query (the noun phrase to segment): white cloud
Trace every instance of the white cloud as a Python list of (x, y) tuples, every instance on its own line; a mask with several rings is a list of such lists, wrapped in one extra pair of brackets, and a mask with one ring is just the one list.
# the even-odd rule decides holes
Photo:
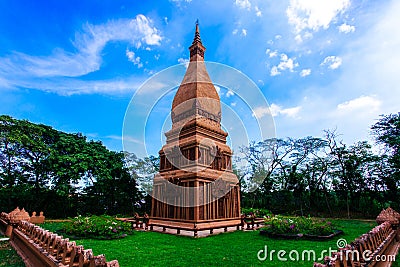
[(114, 135), (109, 135), (104, 138), (106, 138), (114, 140), (120, 141), (124, 140), (122, 141), (126, 142), (139, 144), (143, 144), (143, 141), (136, 138), (132, 136), (126, 135), (122, 136)]
[(271, 115), (271, 111), (269, 107), (258, 107), (253, 110), (253, 117), (257, 117), (255, 118), (259, 119), (267, 115)]
[(272, 115), (270, 116), (276, 117), (280, 115), (284, 115), (288, 117), (294, 118), (298, 118), (298, 114), (301, 110), (301, 106), (298, 106), (290, 108), (283, 108), (280, 106), (273, 103), (269, 106), (271, 107), (258, 107), (253, 110), (253, 116), (259, 119), (267, 115)]
[[(379, 118), (379, 114), (387, 114), (399, 112), (400, 90), (396, 90), (400, 82), (400, 75), (398, 75), (398, 65), (400, 61), (400, 35), (396, 34), (400, 23), (400, 1), (392, 1), (385, 3), (374, 3), (373, 9), (363, 10), (363, 16), (356, 18), (361, 25), (367, 19), (369, 27), (357, 29), (358, 34), (338, 44), (340, 48), (340, 57), (347, 63), (340, 66), (341, 70), (329, 84), (309, 87), (305, 91), (300, 91), (296, 99), (286, 99), (295, 106), (301, 106), (301, 120), (287, 120), (283, 117), (275, 118), (277, 133), (281, 136), (301, 137), (306, 136), (322, 136), (322, 130), (337, 128), (337, 132), (341, 135), (345, 143), (350, 144), (362, 140), (367, 140), (371, 141), (370, 128)], [(342, 22), (335, 26), (336, 35), (339, 33), (337, 28)]]
[(290, 0), (289, 6), (286, 10), (286, 14), (288, 18), (290, 24), (294, 25), (296, 33), (300, 33), (302, 31), (306, 29), (317, 31), (321, 28), (327, 29), (331, 23), (337, 16), (340, 13), (344, 12), (350, 5), (350, 0), (324, 0), (326, 1), (318, 0)]
[[(246, 37), (247, 35), (247, 29), (243, 28), (240, 30), (240, 35)], [(233, 35), (237, 35), (239, 32), (239, 31), (236, 27), (232, 32)]]
[(180, 63), (185, 63), (189, 62), (189, 59), (180, 58), (178, 59), (178, 63), (182, 64)]
[(270, 74), (271, 76), (275, 76), (281, 74), (281, 71), (280, 73), (277, 66), (273, 66), (271, 69)]
[(311, 74), (311, 69), (304, 69), (300, 72), (300, 76), (303, 77), (307, 76)]
[(235, 0), (235, 5), (239, 7), (240, 8), (250, 10), (251, 6), (251, 2), (250, 4), (249, 0)]
[(189, 65), (189, 59), (179, 58), (178, 61), (178, 63), (183, 64), (185, 64), (186, 69)]
[[(111, 94), (128, 92), (131, 93), (141, 84), (146, 77), (139, 77), (135, 78), (129, 77), (122, 79), (98, 80), (81, 80), (79, 77), (95, 71), (99, 70), (102, 62), (102, 51), (107, 43), (116, 41), (125, 42), (137, 47), (143, 43), (150, 46), (155, 45), (160, 45), (161, 37), (157, 29), (152, 26), (152, 22), (146, 17), (142, 15), (138, 15), (133, 19), (124, 19), (109, 21), (103, 24), (95, 25), (87, 23), (84, 25), (81, 31), (76, 33), (73, 43), (76, 52), (72, 53), (59, 48), (54, 49), (51, 55), (47, 56), (33, 56), (19, 52), (15, 52), (8, 56), (0, 59), (0, 81), (6, 81), (14, 88), (30, 88), (57, 93), (61, 95), (84, 94), (92, 93)], [(125, 52), (129, 60), (139, 67), (143, 66), (139, 57), (136, 56), (134, 52), (127, 49)]]
[(278, 51), (276, 50), (274, 51), (269, 52), (269, 57), (272, 58), (277, 56), (278, 55)]
[(281, 109), (282, 108), (277, 105), (273, 103), (272, 103), (270, 107), (270, 111), (272, 116), (275, 117), (279, 115)]
[(296, 118), (299, 116), (297, 116), (301, 109), (301, 106), (294, 107), (290, 108), (285, 108), (285, 109), (275, 104), (271, 104), (271, 110), (272, 114), (274, 117), (282, 114), (287, 116), (289, 117)]
[(355, 31), (355, 26), (349, 25), (345, 23), (344, 23), (338, 27), (339, 31), (340, 32), (345, 33), (347, 33), (345, 34), (350, 33)]
[(302, 36), (299, 34), (297, 34), (294, 39), (296, 39), (294, 40), (298, 43), (301, 43), (303, 40)]
[(342, 62), (342, 59), (340, 57), (334, 56), (327, 56), (320, 65), (322, 66), (326, 65), (331, 69), (333, 70), (336, 69), (341, 66)]
[(258, 7), (259, 6), (255, 6), (255, 9), (254, 7), (256, 14), (257, 17), (261, 17), (262, 16), (262, 12), (261, 11)]
[(35, 89), (67, 96), (79, 94), (90, 94), (94, 93), (111, 95), (120, 94), (131, 94), (140, 86), (147, 77), (138, 77), (129, 77), (122, 79), (94, 80), (81, 80), (74, 78), (67, 78), (59, 77), (51, 79), (41, 79), (19, 80), (14, 80), (13, 83), (23, 88)]
[(0, 75), (0, 87), (3, 88), (7, 88), (9, 89), (14, 88), (14, 87), (9, 80), (6, 79), (1, 77)]
[(342, 103), (337, 105), (337, 110), (343, 112), (352, 112), (356, 111), (369, 112), (375, 113), (380, 107), (382, 102), (378, 99), (377, 99), (372, 96), (361, 96), (359, 97)]
[(234, 95), (234, 92), (230, 90), (228, 90), (226, 94), (226, 97), (229, 97)]
[[(378, 120), (380, 114), (387, 114), (399, 112), (400, 90), (396, 90), (400, 82), (400, 75), (398, 75), (398, 67), (400, 60), (400, 36), (397, 31), (400, 24), (400, 1), (392, 1), (385, 3), (373, 3), (372, 9), (364, 9), (362, 16), (357, 17), (357, 22), (363, 26), (365, 19), (370, 27), (356, 29), (357, 34), (345, 40), (334, 36), (331, 40), (336, 49), (340, 49), (340, 54), (328, 54), (328, 56), (337, 55), (342, 59), (336, 62), (346, 62), (340, 66), (341, 71), (336, 74), (334, 80), (328, 80), (319, 85), (310, 85), (304, 90), (299, 90), (295, 98), (286, 99), (289, 106), (302, 106), (299, 116), (301, 116), (301, 120), (295, 120), (282, 116), (278, 116), (274, 118), (278, 136), (302, 137), (307, 136), (321, 136), (324, 129), (336, 129), (345, 143), (350, 144), (362, 140), (368, 140), (372, 142), (369, 128)], [(325, 57), (326, 49), (319, 50), (320, 45), (311, 47), (312, 53), (324, 55), (317, 64), (321, 63)], [(340, 21), (337, 25), (331, 24), (332, 32), (324, 32), (329, 38), (333, 34), (340, 35), (337, 27), (344, 22)], [(324, 67), (328, 69), (336, 57), (330, 57)], [(354, 24), (351, 20), (347, 24)], [(338, 63), (332, 67), (338, 67)], [(315, 73), (313, 67), (311, 73)]]
[(293, 72), (295, 67), (298, 67), (299, 65), (296, 61), (295, 63), (295, 58), (290, 58), (285, 54), (283, 52), (280, 56), (280, 62), (277, 66), (273, 66), (271, 69), (271, 76), (275, 76), (281, 73), (281, 71), (288, 70), (291, 72)]
[(9, 75), (18, 76), (22, 79), (27, 76), (32, 77), (51, 77), (58, 76), (75, 77), (84, 75), (96, 71), (100, 68), (102, 61), (101, 52), (107, 43), (114, 41), (120, 41), (127, 42), (138, 47), (143, 43), (147, 45), (160, 45), (161, 37), (157, 29), (153, 27), (151, 21), (143, 15), (139, 15), (132, 19), (123, 19), (110, 21), (104, 24), (94, 25), (88, 23), (84, 25), (82, 31), (76, 33), (73, 44), (77, 52), (68, 52), (62, 49), (56, 48), (50, 56), (33, 56), (22, 53), (16, 52), (5, 58), (0, 58), (0, 73), (4, 73)]
[(287, 58), (289, 57), (285, 54), (281, 54), (281, 62), (279, 63), (278, 68), (282, 70), (289, 69), (291, 71), (293, 71), (293, 68), (299, 65), (297, 64), (299, 63), (294, 63), (294, 60), (291, 58)]
[(353, 94), (346, 97), (355, 98), (360, 95), (376, 96), (382, 103), (380, 110), (375, 116), (369, 115), (367, 120), (370, 126), (380, 114), (384, 114), (395, 113), (399, 111), (400, 90), (398, 90), (400, 82), (400, 76), (398, 72), (398, 68), (400, 60), (400, 37), (398, 27), (400, 24), (400, 1), (391, 1), (391, 2), (381, 6), (376, 12), (372, 13), (374, 17), (367, 20), (374, 22), (364, 32), (360, 30), (357, 35), (361, 37), (355, 39), (351, 38), (351, 42), (347, 46), (346, 52), (342, 54), (347, 63), (342, 66), (343, 70), (337, 84), (337, 88), (343, 88), (343, 95), (348, 93), (350, 87)]
[(220, 94), (221, 90), (221, 88), (219, 86), (215, 85), (214, 86), (218, 94)]
[(181, 7), (182, 3), (183, 4), (191, 3), (193, 1), (191, 0), (168, 0), (171, 2), (175, 4), (179, 7)]
[(295, 38), (294, 38), (296, 42), (300, 44), (301, 43), (305, 40), (308, 40), (312, 38), (313, 36), (313, 35), (310, 31), (306, 31), (301, 34), (296, 34)]
[(127, 56), (129, 61), (131, 62), (139, 68), (143, 67), (143, 65), (140, 60), (140, 57), (137, 56), (136, 57), (134, 52), (129, 50), (128, 48), (126, 51), (126, 56)]

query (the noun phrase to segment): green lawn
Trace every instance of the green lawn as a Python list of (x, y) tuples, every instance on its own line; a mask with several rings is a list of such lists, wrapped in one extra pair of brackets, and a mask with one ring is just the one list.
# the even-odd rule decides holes
[[(108, 261), (117, 259), (122, 266), (244, 266), (312, 266), (312, 261), (300, 261), (295, 263), (288, 258), (288, 254), (285, 255), (288, 261), (284, 262), (278, 260), (276, 251), (273, 255), (273, 260), (259, 261), (256, 254), (267, 246), (268, 254), (272, 250), (284, 250), (288, 253), (294, 249), (298, 250), (300, 254), (304, 250), (315, 250), (318, 259), (324, 249), (337, 249), (336, 242), (338, 238), (343, 238), (350, 242), (357, 237), (373, 228), (376, 224), (372, 222), (352, 220), (339, 220), (335, 222), (346, 234), (331, 240), (322, 242), (299, 240), (276, 240), (259, 235), (259, 231), (240, 231), (221, 234), (205, 238), (195, 238), (165, 234), (154, 232), (136, 232), (132, 235), (122, 239), (108, 241), (87, 239), (83, 240), (77, 240), (77, 244), (81, 244), (86, 248), (92, 248), (95, 254), (105, 254)], [(54, 231), (60, 228), (61, 223), (47, 223), (42, 227)]]
[[(22, 260), (18, 255), (15, 250), (11, 247), (8, 241), (0, 241), (0, 266), (3, 267), (24, 267), (25, 265)], [(5, 236), (0, 235), (0, 238), (3, 238)]]

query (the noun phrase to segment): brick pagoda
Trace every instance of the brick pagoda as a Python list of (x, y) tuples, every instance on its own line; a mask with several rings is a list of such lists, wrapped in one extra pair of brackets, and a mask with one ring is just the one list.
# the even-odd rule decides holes
[(166, 143), (159, 152), (160, 160), (160, 172), (154, 177), (152, 207), (150, 225), (176, 229), (194, 230), (196, 236), (197, 230), (211, 230), (217, 228), (225, 228), (240, 225), (240, 191), (237, 177), (232, 171), (232, 151), (226, 143), (227, 133), (221, 129), (221, 105), (219, 96), (208, 74), (204, 61), (205, 48), (202, 43), (199, 32), (199, 26), (196, 22), (195, 37), (190, 48), (190, 61), (182, 82), (173, 100), (171, 113), (172, 129), (165, 133), (166, 137)]

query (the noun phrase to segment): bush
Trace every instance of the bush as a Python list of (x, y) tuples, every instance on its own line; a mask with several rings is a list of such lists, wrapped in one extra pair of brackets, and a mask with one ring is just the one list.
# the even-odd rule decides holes
[(99, 216), (94, 216), (86, 217), (79, 215), (79, 216), (72, 218), (70, 222), (64, 224), (62, 230), (67, 234), (75, 237), (82, 238), (105, 239), (112, 239), (125, 237), (128, 234), (132, 234), (131, 224), (117, 220), (110, 216), (105, 215)]
[(311, 235), (326, 236), (334, 233), (334, 230), (332, 222), (324, 219), (315, 218), (307, 217), (288, 217), (277, 215), (273, 216), (265, 217), (265, 227), (262, 229), (270, 233), (279, 234), (306, 234)]
[(254, 217), (259, 217), (270, 216), (272, 214), (269, 210), (265, 209), (260, 209), (262, 208), (257, 209), (251, 208), (242, 208), (241, 210), (242, 214), (249, 215), (252, 213), (256, 216)]

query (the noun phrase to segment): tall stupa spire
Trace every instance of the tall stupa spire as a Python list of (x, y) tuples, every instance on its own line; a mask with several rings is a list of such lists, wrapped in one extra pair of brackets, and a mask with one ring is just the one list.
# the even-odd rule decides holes
[(190, 53), (190, 61), (203, 61), (204, 59), (204, 52), (206, 49), (203, 45), (200, 36), (199, 26), (199, 22), (197, 19), (196, 23), (196, 27), (194, 39), (191, 46), (189, 47)]
[(160, 160), (160, 165), (159, 173), (154, 176), (152, 206), (150, 226), (157, 226), (174, 229), (178, 229), (177, 234), (182, 229), (191, 230), (196, 237), (198, 231), (220, 228), (237, 227), (241, 226), (240, 211), (240, 193), (239, 182), (232, 170), (232, 152), (226, 141), (228, 134), (221, 127), (221, 106), (220, 99), (207, 71), (204, 56), (205, 48), (201, 41), (198, 20), (193, 41), (189, 48), (190, 52), (190, 61), (183, 79), (174, 97), (171, 112), (172, 125), (170, 130), (165, 133), (166, 143), (159, 152)]
[(193, 42), (189, 48), (190, 54), (190, 61), (184, 77), (180, 86), (173, 100), (171, 118), (174, 124), (180, 121), (184, 123), (195, 117), (200, 117), (207, 118), (217, 123), (219, 128), (219, 124), (221, 120), (221, 108), (219, 96), (208, 74), (204, 60), (204, 51), (206, 50), (201, 41), (198, 21), (196, 21), (196, 27)]
[(201, 41), (199, 29), (199, 22), (197, 18), (196, 23), (196, 27), (194, 39), (192, 45), (196, 43), (201, 43)]

